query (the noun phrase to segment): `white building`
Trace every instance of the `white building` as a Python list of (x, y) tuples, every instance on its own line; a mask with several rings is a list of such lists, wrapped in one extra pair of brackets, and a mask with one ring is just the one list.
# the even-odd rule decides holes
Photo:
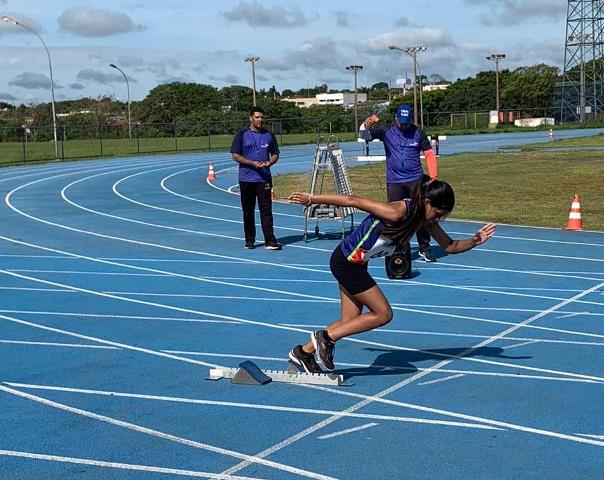
[(422, 85), (422, 91), (427, 92), (439, 90), (443, 90), (447, 89), (450, 85), (451, 84), (430, 84), (426, 85)]
[[(354, 105), (354, 93), (346, 93), (341, 92), (337, 93), (323, 93), (315, 95), (315, 97), (305, 98), (284, 98), (283, 101), (287, 101), (295, 104), (296, 106), (304, 108), (313, 105), (341, 105), (347, 108), (352, 108)], [(367, 93), (357, 93), (357, 103), (367, 102)]]

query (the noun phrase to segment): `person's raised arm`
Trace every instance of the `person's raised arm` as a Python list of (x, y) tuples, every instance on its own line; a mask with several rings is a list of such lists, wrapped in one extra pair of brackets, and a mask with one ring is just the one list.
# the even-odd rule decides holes
[(375, 215), (386, 222), (393, 223), (402, 219), (406, 214), (406, 207), (405, 202), (401, 201), (393, 202), (383, 202), (352, 195), (313, 195), (309, 193), (301, 192), (294, 192), (289, 196), (288, 200), (292, 203), (308, 206), (315, 204), (326, 204), (343, 207), (349, 207), (356, 208)]
[(496, 226), (494, 223), (489, 223), (485, 225), (478, 230), (469, 238), (461, 240), (454, 240), (450, 238), (446, 232), (442, 229), (438, 223), (427, 223), (426, 227), (430, 234), (448, 254), (456, 254), (465, 252), (487, 241), (495, 234)]

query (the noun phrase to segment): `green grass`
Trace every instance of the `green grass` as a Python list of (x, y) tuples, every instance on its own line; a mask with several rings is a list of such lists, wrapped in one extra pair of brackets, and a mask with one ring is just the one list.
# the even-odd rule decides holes
[[(456, 207), (450, 217), (454, 218), (512, 224), (561, 228), (566, 226), (572, 198), (575, 193), (580, 194), (584, 229), (604, 231), (604, 189), (601, 182), (604, 177), (604, 157), (601, 152), (576, 150), (572, 152), (543, 152), (523, 151), (517, 153), (461, 154), (439, 157), (439, 177), (452, 185), (456, 194)], [(381, 200), (386, 199), (385, 176), (385, 163), (381, 163), (348, 169), (355, 194)], [(291, 191), (309, 191), (311, 172), (303, 175), (295, 174), (274, 176), (274, 185), (277, 198), (285, 199)], [(325, 178), (325, 185), (333, 185), (331, 178)]]
[[(186, 151), (228, 151), (234, 135), (213, 135), (209, 137), (148, 138), (134, 139), (114, 139), (68, 140), (58, 144), (60, 158), (68, 159), (77, 159), (108, 156), (118, 156)], [(29, 142), (25, 144), (18, 142), (0, 142), (0, 165), (7, 165), (31, 162), (55, 160), (54, 142)], [(277, 140), (281, 146), (301, 144), (316, 144), (317, 136), (315, 131), (311, 133), (277, 135)], [(351, 133), (341, 133), (336, 135), (339, 141), (349, 141), (357, 138)]]

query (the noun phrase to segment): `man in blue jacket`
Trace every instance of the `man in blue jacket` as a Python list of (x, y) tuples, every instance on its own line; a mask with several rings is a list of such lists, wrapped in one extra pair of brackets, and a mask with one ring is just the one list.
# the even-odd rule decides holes
[(257, 198), (262, 229), (265, 242), (265, 248), (269, 250), (280, 250), (281, 248), (274, 234), (272, 208), (272, 178), (270, 168), (279, 160), (279, 150), (276, 138), (273, 133), (263, 127), (265, 117), (264, 110), (260, 107), (253, 107), (250, 111), (250, 126), (238, 131), (234, 137), (230, 151), (233, 160), (239, 163), (239, 176), (240, 196), (243, 213), (243, 217), (245, 240), (245, 248), (250, 249), (255, 248), (256, 231), (255, 222), (255, 206)]
[[(372, 127), (379, 119), (374, 115), (367, 118), (360, 128), (359, 136), (367, 141), (378, 139), (383, 142), (386, 155), (386, 176), (388, 201), (397, 201), (412, 197), (412, 193), (422, 178), (424, 172), (421, 164), (420, 155), (423, 151), (427, 163), (430, 176), (436, 178), (436, 157), (432, 149), (431, 143), (427, 136), (422, 130), (412, 123), (413, 109), (407, 105), (401, 105), (396, 109), (395, 124), (387, 126), (377, 127)], [(433, 262), (437, 261), (430, 247), (430, 236), (426, 228), (420, 228), (416, 234), (419, 250), (419, 255), (427, 262)]]

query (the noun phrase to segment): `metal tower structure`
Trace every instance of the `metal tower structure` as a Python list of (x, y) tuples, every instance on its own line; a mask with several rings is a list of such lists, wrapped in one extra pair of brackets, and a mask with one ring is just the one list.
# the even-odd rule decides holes
[(583, 123), (588, 119), (604, 114), (604, 0), (568, 0), (563, 81), (558, 86), (561, 111), (560, 122), (571, 121), (578, 121)]

